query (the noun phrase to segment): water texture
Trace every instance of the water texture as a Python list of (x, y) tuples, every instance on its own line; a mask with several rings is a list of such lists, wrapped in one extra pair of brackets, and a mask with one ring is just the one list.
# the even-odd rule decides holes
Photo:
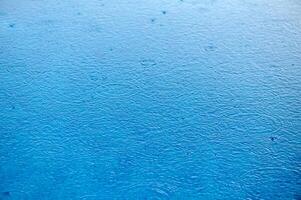
[(170, 199), (246, 199), (301, 200), (301, 1), (295, 0), (97, 0), (0, 0), (0, 200), (29, 200)]

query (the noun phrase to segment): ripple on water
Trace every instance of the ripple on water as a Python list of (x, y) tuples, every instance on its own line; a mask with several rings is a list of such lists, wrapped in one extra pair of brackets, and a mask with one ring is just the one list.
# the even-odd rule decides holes
[(96, 200), (100, 198), (96, 196), (98, 195), (85, 195), (83, 196), (82, 196), (78, 199), (83, 200)]
[(251, 198), (270, 199), (288, 199), (289, 195), (292, 199), (296, 195), (300, 192), (298, 190), (301, 184), (300, 173), (299, 171), (294, 169), (280, 168), (262, 168), (260, 169), (252, 170), (243, 175), (240, 184), (243, 189)]
[(21, 191), (17, 191), (13, 190), (14, 191), (5, 191), (0, 193), (0, 200), (12, 199), (12, 200), (16, 199), (14, 200), (23, 199), (29, 199), (29, 195), (25, 192)]
[(191, 5), (199, 10), (199, 12), (208, 12), (213, 5), (214, 7), (214, 4), (218, 1), (216, 0), (201, 0), (203, 1), (195, 0), (185, 0), (181, 1)]
[(283, 117), (287, 119), (293, 119), (300, 120), (301, 118), (301, 103), (299, 99), (297, 94), (293, 95), (289, 95), (279, 96), (277, 101), (276, 101), (272, 104), (271, 104), (266, 108), (275, 111), (276, 111), (279, 113), (281, 113), (282, 117)]
[(274, 133), (281, 129), (281, 122), (278, 118), (264, 114), (256, 113), (237, 113), (239, 114), (227, 115), (226, 116), (226, 120), (225, 118), (224, 122), (227, 128), (238, 131), (242, 132), (255, 133), (262, 133), (260, 134), (267, 133)]
[(195, 190), (199, 190), (208, 186), (209, 182), (208, 181), (214, 177), (216, 173), (209, 165), (205, 164), (204, 165), (204, 160), (200, 159), (193, 158), (193, 156), (206, 157), (206, 161), (210, 163), (210, 159), (214, 157), (212, 150), (211, 150), (206, 147), (204, 149), (198, 150), (197, 155), (187, 155), (183, 158), (179, 158), (183, 160), (180, 162), (174, 162), (171, 167), (170, 165), (170, 170), (173, 172), (169, 178), (171, 180), (175, 183), (182, 188), (188, 188), (192, 191)]
[(150, 185), (134, 185), (127, 188), (125, 188), (122, 198), (125, 199), (136, 199), (159, 200), (170, 199), (171, 197), (170, 191), (167, 190), (166, 187), (162, 187)]
[(212, 5), (218, 1), (216, 0), (205, 0), (201, 1), (197, 0), (188, 0), (184, 1), (184, 2), (194, 5), (200, 5), (198, 4), (205, 5)]
[(148, 59), (142, 59), (139, 61), (140, 67), (139, 67), (137, 72), (145, 77), (148, 77), (152, 79), (156, 77), (160, 77), (168, 74), (175, 69), (174, 68), (174, 67), (161, 62), (156, 61), (155, 59), (150, 58)]
[(0, 17), (5, 16), (8, 14), (4, 12), (2, 12), (0, 11)]
[(107, 84), (98, 86), (96, 90), (96, 99), (97, 97), (97, 96), (111, 98), (121, 98), (130, 97), (136, 95), (138, 92), (138, 88), (135, 84), (117, 83), (110, 83), (112, 84)]
[(141, 65), (145, 67), (152, 67), (156, 65), (156, 64), (155, 60), (151, 59), (142, 59), (140, 62)]
[(0, 195), (0, 199), (5, 198), (3, 199), (8, 198), (10, 197), (10, 192), (8, 191), (4, 191), (6, 192), (1, 192)]
[[(86, 81), (86, 77), (82, 72), (78, 71), (72, 73), (64, 69), (59, 70), (47, 71), (39, 71), (41, 72), (36, 71), (32, 72), (33, 76), (32, 78), (34, 81), (31, 85), (40, 85), (40, 92), (46, 96), (43, 100), (50, 100), (54, 102), (59, 104), (72, 105), (77, 105), (93, 101), (93, 95), (95, 86), (93, 84)], [(37, 97), (35, 100), (39, 100)]]

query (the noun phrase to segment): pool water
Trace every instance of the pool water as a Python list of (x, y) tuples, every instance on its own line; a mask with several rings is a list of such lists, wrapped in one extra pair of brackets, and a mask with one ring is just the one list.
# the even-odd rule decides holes
[(301, 2), (296, 0), (78, 0), (0, 0), (0, 200), (36, 200), (163, 199), (271, 199), (276, 200), (301, 199)]

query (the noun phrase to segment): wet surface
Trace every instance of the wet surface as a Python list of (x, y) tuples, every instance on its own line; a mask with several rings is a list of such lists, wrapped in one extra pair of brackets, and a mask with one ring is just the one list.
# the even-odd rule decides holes
[(82, 199), (86, 200), (105, 199), (301, 199), (301, 134), (301, 2), (293, 0), (242, 0), (221, 1), (217, 0), (128, 0), (124, 1), (90, 0), (49, 1), (43, 0), (1, 0), (0, 6), (0, 199)]

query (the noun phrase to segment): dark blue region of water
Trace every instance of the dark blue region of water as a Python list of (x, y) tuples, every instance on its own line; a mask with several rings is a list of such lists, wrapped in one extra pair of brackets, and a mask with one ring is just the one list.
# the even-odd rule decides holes
[(0, 0), (0, 200), (41, 200), (160, 199), (287, 200), (301, 200), (301, 2), (297, 0), (86, 0)]

